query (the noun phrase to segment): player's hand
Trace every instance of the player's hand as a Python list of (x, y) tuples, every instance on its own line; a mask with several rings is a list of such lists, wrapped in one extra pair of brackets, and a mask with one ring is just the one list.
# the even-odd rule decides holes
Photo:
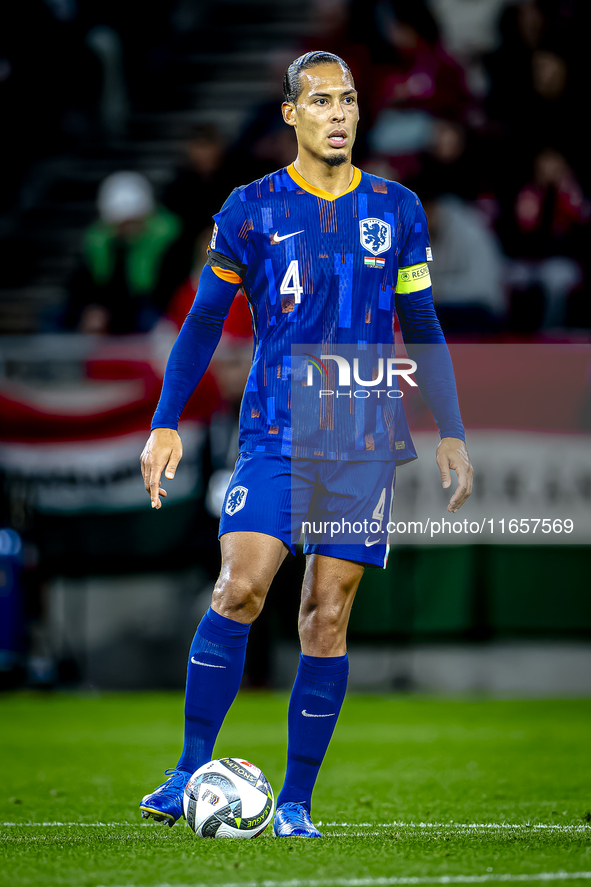
[(150, 496), (152, 508), (160, 509), (161, 505), (160, 496), (166, 497), (167, 493), (160, 485), (162, 472), (165, 470), (166, 479), (173, 479), (179, 462), (182, 457), (182, 443), (177, 431), (169, 428), (157, 428), (152, 431), (140, 458), (142, 474), (146, 491)]
[(440, 471), (443, 489), (447, 489), (451, 484), (451, 469), (456, 472), (458, 480), (458, 486), (453, 494), (447, 507), (448, 512), (455, 513), (464, 503), (472, 492), (473, 478), (474, 472), (464, 440), (447, 437), (441, 440), (437, 448), (436, 461)]

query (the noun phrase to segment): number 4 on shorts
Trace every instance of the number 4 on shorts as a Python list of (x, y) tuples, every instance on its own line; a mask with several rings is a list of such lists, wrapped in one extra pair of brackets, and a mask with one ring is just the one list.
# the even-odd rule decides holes
[(372, 515), (372, 519), (379, 522), (381, 531), (381, 529), (384, 517), (385, 505), (386, 492), (386, 488), (383, 488), (381, 495), (375, 508)]

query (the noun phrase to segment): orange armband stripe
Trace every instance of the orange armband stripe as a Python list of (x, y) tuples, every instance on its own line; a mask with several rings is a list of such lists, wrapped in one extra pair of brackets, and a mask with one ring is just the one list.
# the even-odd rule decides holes
[(233, 283), (238, 285), (242, 283), (242, 279), (236, 272), (216, 266), (212, 266), (213, 271), (217, 277), (229, 283)]

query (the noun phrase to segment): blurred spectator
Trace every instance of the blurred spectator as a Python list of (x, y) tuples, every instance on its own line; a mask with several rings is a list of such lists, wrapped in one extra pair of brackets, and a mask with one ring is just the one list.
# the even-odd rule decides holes
[(463, 57), (495, 50), (499, 40), (498, 25), (499, 14), (511, 0), (441, 0), (430, 0), (430, 6), (441, 28), (445, 47), (455, 57)]
[(541, 43), (545, 28), (545, 17), (535, 2), (528, 1), (521, 4), (511, 4), (504, 9), (499, 20), (499, 29), (501, 36), (501, 45), (486, 60), (490, 83), (490, 91), (487, 104), (491, 118), (505, 121), (526, 110), (524, 104), (525, 98), (531, 98), (531, 56)]
[[(546, 147), (535, 156), (533, 164), (533, 177), (519, 188), (513, 203), (506, 206), (501, 225), (507, 250), (515, 260), (511, 265), (510, 282), (516, 294), (515, 300), (524, 303), (524, 293), (540, 292), (543, 303), (537, 310), (539, 322), (545, 327), (560, 326), (565, 323), (568, 298), (583, 283), (584, 271), (577, 257), (585, 255), (584, 243), (591, 218), (591, 204), (585, 197), (576, 176), (563, 155), (552, 147)], [(522, 313), (516, 303), (515, 308), (518, 314)]]
[(185, 158), (176, 171), (174, 179), (165, 192), (163, 201), (166, 206), (180, 217), (183, 221), (187, 235), (195, 239), (202, 229), (211, 222), (212, 215), (218, 212), (236, 183), (229, 174), (225, 164), (226, 154), (224, 141), (217, 127), (210, 125), (196, 125), (191, 130), (185, 143)]
[[(483, 165), (481, 145), (476, 137), (462, 124), (445, 119), (433, 120), (431, 141), (427, 149), (420, 157), (421, 166), (420, 181), (427, 182), (427, 190), (435, 189), (440, 193), (450, 193), (473, 201), (480, 193), (483, 180)], [(422, 192), (421, 186), (418, 182), (416, 189), (420, 196)]]
[(175, 289), (188, 272), (190, 264), (186, 241), (182, 237), (182, 223), (176, 215), (155, 203), (151, 185), (144, 176), (135, 172), (118, 172), (107, 177), (100, 187), (98, 197), (99, 219), (86, 231), (82, 261), (72, 280), (66, 319), (67, 327), (77, 327), (81, 332), (123, 334), (151, 329), (166, 307)]
[(376, 72), (381, 89), (374, 91), (375, 112), (389, 107), (398, 110), (420, 110), (426, 113), (443, 115), (453, 119), (459, 119), (464, 115), (471, 101), (471, 96), (465, 82), (463, 71), (456, 61), (446, 52), (441, 43), (436, 22), (425, 3), (420, 0), (381, 0), (376, 7), (376, 22), (386, 44), (385, 58)]
[(435, 138), (436, 118), (444, 118), (455, 123), (468, 120), (473, 103), (462, 69), (445, 51), (439, 39), (438, 27), (426, 4), (420, 0), (379, 0), (374, 9), (374, 23), (380, 38), (373, 53), (372, 89), (367, 91), (374, 123), (367, 136), (367, 144), (374, 162), (388, 157), (398, 180), (416, 176), (419, 170), (418, 155), (430, 148)]
[[(372, 151), (362, 163), (364, 171), (403, 183), (421, 195), (425, 189), (430, 190), (436, 189), (440, 193), (452, 193), (473, 200), (479, 195), (483, 178), (483, 165), (481, 145), (465, 126), (449, 120), (432, 118), (427, 121), (428, 129), (423, 149), (414, 154), (398, 155), (386, 152)], [(369, 144), (376, 144), (375, 133), (370, 131)]]
[(571, 255), (580, 251), (582, 227), (588, 224), (590, 217), (590, 207), (574, 174), (563, 155), (551, 147), (546, 147), (535, 156), (533, 166), (533, 178), (519, 190), (514, 206), (514, 219), (519, 233), (514, 245), (515, 253), (537, 257), (546, 256), (552, 252)]
[(425, 196), (423, 201), (428, 220), (434, 261), (430, 267), (436, 307), (444, 332), (459, 333), (486, 333), (496, 331), (505, 318), (505, 298), (502, 280), (503, 256), (495, 236), (488, 227), (481, 213), (457, 197), (451, 195)]
[(285, 125), (275, 105), (275, 120), (269, 127), (267, 131), (263, 132), (253, 143), (251, 153), (251, 161), (259, 165), (260, 175), (265, 175), (272, 170), (287, 166), (294, 161), (297, 154), (297, 147), (294, 134), (291, 128)]
[(506, 146), (511, 153), (530, 154), (546, 142), (549, 122), (561, 122), (552, 129), (553, 143), (564, 152), (573, 141), (569, 120), (575, 119), (586, 96), (586, 82), (576, 75), (567, 59), (570, 45), (548, 12), (548, 5), (529, 0), (523, 3), (507, 7), (501, 18), (502, 46), (486, 60), (491, 85), (486, 108), (492, 119), (501, 123), (512, 141)]

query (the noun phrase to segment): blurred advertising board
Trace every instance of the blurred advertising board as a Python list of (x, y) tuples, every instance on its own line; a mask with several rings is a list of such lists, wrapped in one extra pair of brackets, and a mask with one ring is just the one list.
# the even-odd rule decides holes
[[(407, 545), (494, 544), (585, 544), (591, 542), (591, 345), (568, 342), (561, 344), (455, 344), (450, 346), (469, 451), (475, 470), (474, 493), (457, 515), (446, 512), (451, 491), (443, 491), (434, 457), (439, 435), (418, 387), (400, 380), (401, 397), (419, 458), (398, 468), (390, 543)], [(148, 504), (139, 469), (139, 459), (160, 389), (163, 361), (145, 339), (128, 341), (86, 342), (84, 353), (74, 355), (83, 372), (78, 378), (48, 382), (46, 364), (38, 371), (44, 382), (5, 378), (0, 386), (0, 468), (10, 489), (22, 488), (27, 506), (44, 515), (122, 512), (142, 509)], [(194, 498), (200, 485), (200, 456), (207, 423), (217, 396), (206, 378), (185, 411), (182, 429), (184, 456), (173, 484), (169, 485), (168, 506)], [(370, 384), (367, 399), (351, 397), (351, 410), (368, 409), (369, 397), (376, 394)], [(420, 365), (423, 346), (413, 346), (411, 356)], [(69, 356), (64, 344), (61, 355), (63, 362)], [(0, 352), (6, 362), (6, 346)]]
[(393, 518), (396, 527), (390, 541), (400, 544), (431, 544), (567, 545), (591, 543), (591, 345), (566, 343), (562, 344), (454, 344), (450, 346), (468, 449), (475, 472), (472, 496), (456, 514), (446, 513), (450, 492), (442, 489), (434, 455), (439, 438), (425, 403), (415, 389), (409, 394), (407, 411), (419, 459), (397, 472), (397, 487)]
[(89, 557), (95, 567), (112, 556), (121, 559), (162, 554), (185, 543), (195, 523), (198, 500), (202, 492), (202, 456), (208, 419), (216, 400), (216, 390), (210, 378), (205, 379), (187, 409), (181, 429), (185, 451), (173, 483), (167, 484), (168, 525), (153, 520), (140, 469), (140, 455), (149, 434), (150, 423), (160, 392), (163, 368), (162, 349), (152, 338), (136, 336), (116, 339), (73, 336), (43, 336), (0, 342), (0, 357), (4, 374), (0, 381), (0, 473), (9, 511), (9, 522), (35, 540), (46, 559), (58, 561)]

